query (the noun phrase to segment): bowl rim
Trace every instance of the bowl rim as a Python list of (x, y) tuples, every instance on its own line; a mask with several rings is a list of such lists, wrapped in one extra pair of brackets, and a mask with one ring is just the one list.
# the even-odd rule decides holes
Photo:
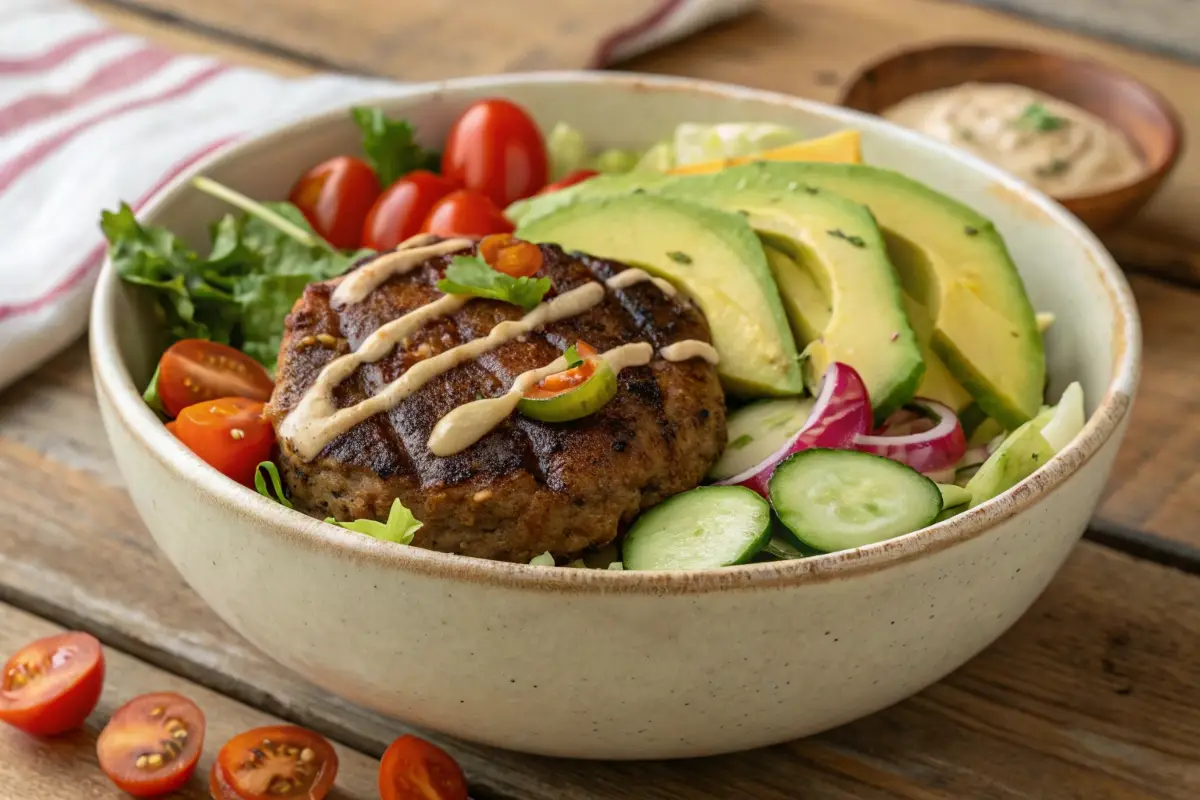
[[(409, 575), (444, 578), (498, 587), (577, 594), (689, 594), (824, 582), (873, 572), (975, 539), (1064, 485), (1119, 429), (1130, 408), (1139, 373), (1141, 334), (1135, 302), (1122, 272), (1094, 236), (1079, 220), (1046, 196), (980, 159), (866, 113), (774, 92), (700, 80), (633, 73), (565, 71), (462, 78), (410, 86), (377, 98), (382, 103), (463, 90), (504, 90), (531, 84), (560, 83), (610, 84), (632, 91), (679, 91), (786, 106), (862, 129), (875, 129), (912, 147), (925, 149), (984, 174), (1001, 191), (1051, 225), (1062, 228), (1079, 242), (1107, 295), (1114, 315), (1114, 370), (1104, 397), (1080, 434), (1033, 475), (1005, 493), (955, 517), (919, 531), (865, 547), (798, 560), (768, 562), (693, 571), (627, 571), (541, 567), (469, 557), (384, 542), (321, 521), (285, 507), (223, 477), (184, 447), (146, 406), (118, 350), (116, 300), (120, 282), (107, 259), (99, 277), (91, 309), (91, 360), (98, 396), (110, 406), (112, 418), (167, 471), (190, 483), (206, 498), (289, 544), (355, 563), (363, 563)], [(237, 154), (303, 133), (305, 128), (346, 117), (348, 105), (265, 130), (223, 147), (175, 178), (155, 195), (138, 216), (143, 220), (187, 188), (190, 178)]]
[[(845, 105), (851, 94), (865, 81), (870, 73), (894, 63), (947, 51), (971, 49), (1007, 53), (1024, 58), (1034, 57), (1049, 58), (1087, 68), (1135, 86), (1151, 101), (1166, 120), (1167, 145), (1164, 158), (1154, 161), (1146, 161), (1145, 172), (1125, 182), (1099, 191), (1071, 195), (1053, 196), (1058, 202), (1071, 203), (1086, 202), (1117, 195), (1130, 189), (1151, 182), (1160, 182), (1172, 172), (1181, 158), (1185, 142), (1185, 129), (1178, 111), (1168, 98), (1156, 88), (1125, 70), (1091, 57), (1065, 54), (1017, 44), (978, 40), (964, 40), (906, 47), (886, 52), (876, 59), (859, 66), (838, 94), (837, 105), (849, 110), (862, 111)], [(882, 109), (865, 113), (881, 117)], [(1058, 96), (1061, 101), (1074, 104), (1073, 100)], [(1111, 119), (1103, 118), (1110, 125), (1116, 125)]]

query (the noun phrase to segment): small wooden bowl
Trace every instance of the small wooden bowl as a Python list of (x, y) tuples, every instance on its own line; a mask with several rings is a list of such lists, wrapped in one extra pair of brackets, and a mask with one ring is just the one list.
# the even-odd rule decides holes
[(953, 44), (902, 51), (866, 67), (847, 85), (840, 103), (846, 107), (877, 114), (912, 95), (969, 82), (1011, 83), (1033, 88), (1076, 105), (1110, 122), (1128, 136), (1146, 163), (1146, 174), (1134, 182), (1098, 193), (1057, 199), (1096, 232), (1130, 218), (1150, 199), (1177, 162), (1183, 140), (1182, 126), (1175, 110), (1159, 93), (1128, 75), (1096, 62), (1009, 46), (980, 44)]

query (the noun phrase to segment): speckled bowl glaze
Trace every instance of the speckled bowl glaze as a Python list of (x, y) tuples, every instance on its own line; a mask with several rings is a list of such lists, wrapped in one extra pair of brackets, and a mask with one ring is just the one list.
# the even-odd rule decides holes
[[(1091, 417), (1081, 435), (1030, 479), (1000, 497), (942, 524), (874, 546), (798, 561), (756, 564), (714, 571), (642, 573), (543, 568), (471, 559), (384, 543), (305, 517), (224, 479), (180, 446), (139, 399), (162, 345), (147, 306), (106, 267), (98, 286), (92, 316), (92, 360), (104, 422), (132, 498), (158, 544), (190, 584), (222, 618), (276, 660), (336, 694), (408, 722), (495, 746), (557, 756), (622, 759), (700, 756), (761, 746), (810, 734), (879, 710), (938, 680), (984, 648), (1020, 617), (1056, 573), (1088, 522), (1122, 438), (1137, 380), (1140, 343), (1134, 300), (1113, 261), (1086, 228), (1056, 204), (979, 161), (867, 115), (781, 95), (687, 80), (609, 73), (555, 73), (460, 80), (418, 87), (384, 102), (389, 113), (412, 120), (431, 146), (440, 141), (453, 117), (475, 98), (504, 95), (526, 106), (544, 128), (567, 119), (598, 146), (647, 146), (682, 121), (754, 120), (783, 123), (813, 136), (852, 126), (862, 131), (867, 162), (899, 169), (973, 206), (996, 222), (1018, 263), (1036, 308), (1058, 315), (1048, 337), (1052, 398), (1075, 378), (1083, 383)], [(332, 113), (240, 142), (193, 169), (262, 199), (283, 197), (296, 176), (317, 160), (357, 148), (357, 134), (345, 113)], [(189, 173), (161, 192), (142, 216), (197, 241), (223, 207), (185, 185)]]

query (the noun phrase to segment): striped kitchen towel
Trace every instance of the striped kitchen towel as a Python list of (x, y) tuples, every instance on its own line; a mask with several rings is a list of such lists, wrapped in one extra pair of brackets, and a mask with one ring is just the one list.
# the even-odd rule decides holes
[[(205, 156), (247, 132), (328, 108), (395, 93), (396, 83), (343, 75), (320, 75), (293, 80), (207, 58), (173, 52), (113, 28), (67, 0), (0, 0), (0, 169), (0, 386), (1, 390), (75, 340), (85, 330), (91, 291), (105, 253), (97, 222), (100, 211), (124, 199), (139, 207), (175, 176)], [(617, 20), (611, 30), (597, 32), (595, 62), (609, 62), (628, 58), (748, 8), (755, 0), (657, 0), (641, 20)]]

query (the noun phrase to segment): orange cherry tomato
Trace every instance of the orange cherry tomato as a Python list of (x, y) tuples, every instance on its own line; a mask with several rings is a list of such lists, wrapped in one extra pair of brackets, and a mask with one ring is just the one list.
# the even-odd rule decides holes
[(275, 441), (273, 427), (263, 416), (264, 403), (239, 397), (227, 397), (195, 404), (182, 410), (175, 423), (174, 433), (178, 439), (208, 464), (232, 479), (247, 486), (252, 485), (256, 466), (271, 456)]
[(543, 263), (543, 255), (539, 247), (535, 244), (517, 239), (510, 233), (491, 234), (481, 240), (478, 246), (479, 256), (494, 269), (512, 277), (529, 277), (537, 273)]
[(6, 662), (0, 675), (0, 720), (33, 735), (44, 736), (55, 735), (79, 727), (95, 707), (103, 687), (105, 664), (100, 642), (90, 635), (80, 632), (69, 632), (34, 641), (25, 646)]
[(593, 375), (597, 367), (596, 349), (582, 341), (576, 341), (576, 350), (583, 361), (577, 366), (559, 373), (549, 375), (537, 384), (524, 392), (524, 396), (533, 399), (547, 399), (558, 395), (575, 388), (587, 382)]
[(461, 768), (449, 754), (431, 743), (410, 734), (398, 738), (389, 747), (382, 758), (379, 775), (379, 788), (381, 800), (468, 800), (467, 781)]
[(138, 797), (151, 797), (169, 793), (181, 787), (192, 775), (202, 750), (206, 726), (204, 714), (192, 701), (175, 693), (154, 693), (138, 696), (124, 705), (115, 712), (97, 740), (97, 752), (101, 768), (121, 790)]
[(366, 218), (362, 236), (362, 246), (382, 252), (393, 249), (403, 241), (420, 232), (422, 224), (437, 201), (459, 188), (454, 182), (425, 170), (419, 170), (409, 173), (394, 183), (382, 193), (371, 208)]
[(457, 190), (438, 201), (431, 210), (422, 227), (422, 231), (444, 236), (485, 236), (489, 234), (514, 231), (514, 226), (486, 195), (472, 190)]
[(471, 104), (452, 126), (444, 146), (441, 171), (444, 176), (489, 197), (498, 207), (503, 208), (514, 201), (531, 195), (545, 185), (547, 176), (547, 157), (543, 138), (537, 125), (520, 106), (504, 99), (486, 99)]
[(369, 165), (363, 160), (347, 156), (339, 156), (316, 165), (302, 176), (292, 188), (289, 199), (302, 213), (316, 232), (334, 246), (341, 249), (357, 249), (360, 245), (365, 219), (381, 191), (377, 177)]
[(538, 195), (548, 194), (577, 184), (596, 176), (600, 174), (598, 171), (589, 169), (580, 169), (569, 173), (558, 181), (551, 183), (547, 185), (537, 192)]
[(276, 800), (281, 797), (308, 800), (323, 800), (333, 786), (338, 769), (338, 757), (329, 742), (319, 735), (299, 727), (283, 725), (252, 729), (236, 736), (222, 747), (210, 774), (210, 791), (215, 800)]
[(187, 339), (174, 343), (160, 358), (157, 390), (164, 409), (170, 417), (176, 417), (185, 408), (198, 402), (225, 397), (243, 397), (264, 402), (270, 399), (274, 386), (272, 378), (263, 366), (249, 356), (229, 346), (205, 340)]

